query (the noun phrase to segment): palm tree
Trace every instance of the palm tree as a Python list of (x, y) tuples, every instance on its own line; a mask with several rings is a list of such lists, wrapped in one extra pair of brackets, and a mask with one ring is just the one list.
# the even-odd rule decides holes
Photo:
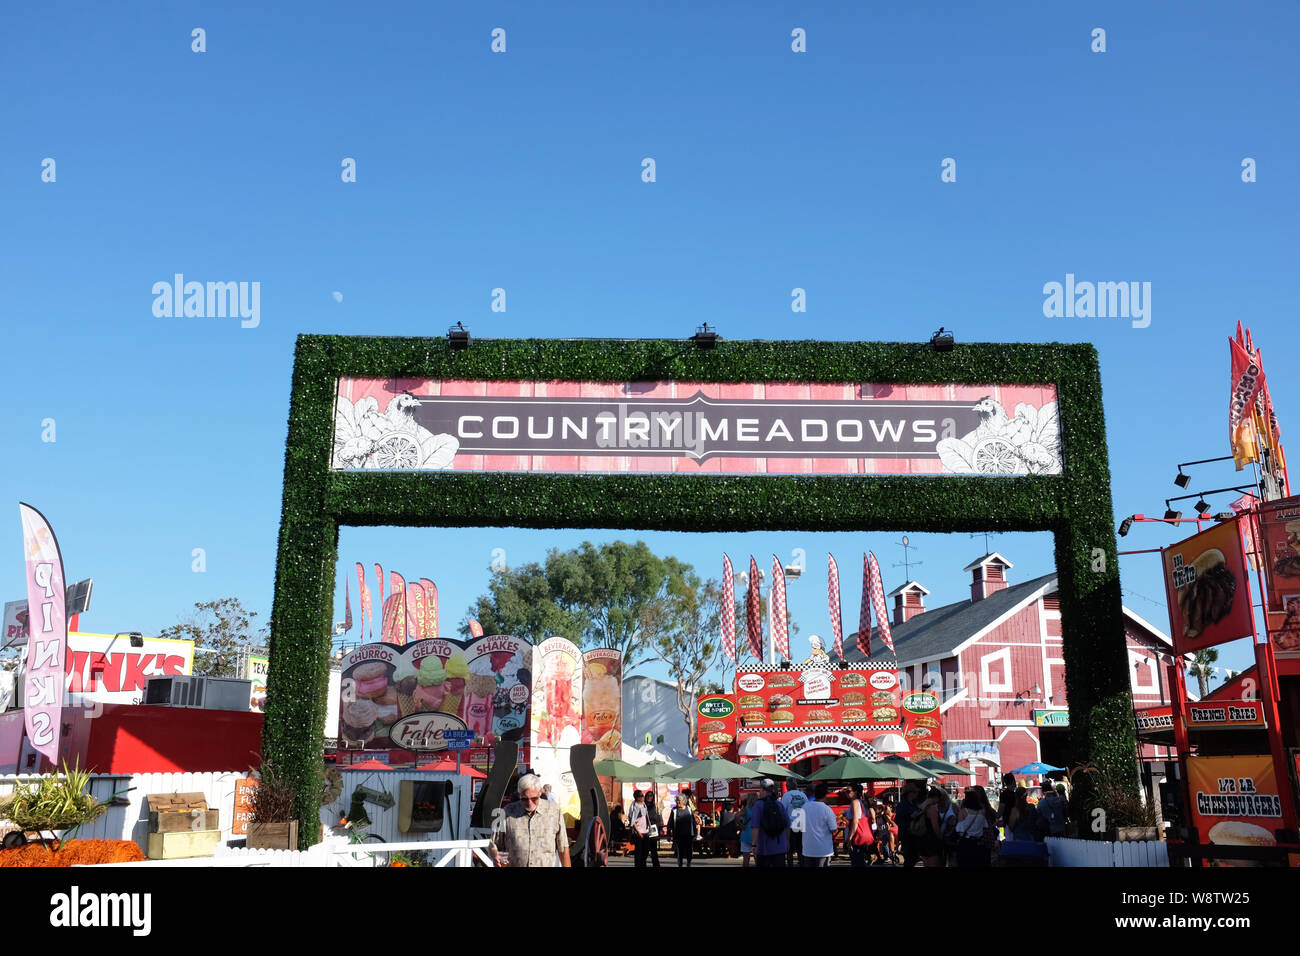
[(1203, 648), (1196, 652), (1192, 661), (1188, 666), (1188, 672), (1197, 678), (1201, 700), (1209, 694), (1209, 681), (1212, 670), (1212, 665), (1216, 663), (1218, 658), (1217, 648)]

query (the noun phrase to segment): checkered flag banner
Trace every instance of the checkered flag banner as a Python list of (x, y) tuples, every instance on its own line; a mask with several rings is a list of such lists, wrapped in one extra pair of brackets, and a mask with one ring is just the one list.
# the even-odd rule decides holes
[(734, 662), (736, 658), (736, 630), (733, 568), (729, 556), (723, 553), (722, 599), (720, 609), (722, 647), (725, 656)]
[(786, 582), (783, 567), (778, 557), (773, 554), (772, 565), (772, 585), (769, 598), (771, 603), (772, 639), (774, 652), (783, 660), (788, 660), (790, 655), (786, 600)]
[(880, 568), (873, 553), (869, 553), (871, 600), (874, 608), (880, 635), (890, 654), (895, 654), (890, 627), (888, 613)]
[(834, 652), (836, 658), (843, 659), (842, 614), (838, 567), (833, 555), (828, 554), (828, 599), (832, 630), (834, 637)]
[(870, 657), (871, 618), (870, 603), (870, 571), (867, 554), (864, 554), (863, 565), (863, 578), (857, 641), (858, 650), (866, 657)]
[(751, 653), (761, 663), (763, 656), (762, 617), (758, 569), (754, 558), (751, 554), (746, 603), (746, 621)]

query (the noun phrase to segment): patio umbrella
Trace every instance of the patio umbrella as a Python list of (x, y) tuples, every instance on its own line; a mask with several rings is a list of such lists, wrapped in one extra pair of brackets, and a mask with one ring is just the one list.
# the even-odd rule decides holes
[(344, 766), (339, 769), (343, 772), (362, 771), (385, 771), (394, 769), (390, 765), (372, 758), (360, 763)]
[(638, 772), (628, 779), (636, 781), (650, 780), (656, 782), (663, 780), (677, 779), (674, 775), (678, 768), (664, 761), (655, 759), (636, 769)]
[(755, 777), (790, 778), (801, 781), (807, 778), (767, 758), (760, 758), (746, 762), (743, 766), (753, 771)]
[(706, 758), (687, 765), (664, 775), (664, 779), (680, 781), (731, 779), (747, 779), (755, 776), (755, 772), (746, 766), (735, 763), (717, 756)]
[(889, 771), (889, 779), (916, 780), (923, 780), (938, 776), (936, 773), (896, 755), (890, 755), (880, 759), (877, 764)]
[(971, 776), (973, 771), (955, 764), (933, 757), (928, 757), (916, 762), (917, 766), (927, 770), (936, 775), (954, 775)]
[(895, 780), (895, 772), (883, 769), (881, 763), (869, 761), (859, 756), (850, 754), (840, 758), (810, 775), (808, 779), (815, 781), (830, 781), (847, 780), (851, 781), (872, 780)]
[(594, 770), (597, 775), (613, 777), (622, 780), (631, 780), (648, 779), (641, 776), (645, 768), (637, 766), (618, 758), (610, 758), (594, 763)]
[(1040, 762), (1032, 762), (1009, 772), (1014, 775), (1019, 776), (1040, 776), (1050, 772), (1060, 771), (1065, 769)]
[(457, 773), (475, 779), (486, 779), (487, 775), (468, 764), (462, 764), (458, 771), (455, 760), (445, 758), (442, 760), (418, 766), (414, 769), (421, 771), (443, 771)]

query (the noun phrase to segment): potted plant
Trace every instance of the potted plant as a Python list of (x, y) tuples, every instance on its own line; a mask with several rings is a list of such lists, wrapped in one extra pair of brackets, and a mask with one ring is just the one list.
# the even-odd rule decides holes
[(293, 782), (278, 772), (268, 759), (262, 764), (258, 786), (252, 792), (251, 799), (252, 811), (249, 823), (246, 844), (248, 848), (281, 849), (297, 849), (298, 823), (294, 815), (294, 806), (298, 790)]
[(13, 832), (6, 837), (6, 846), (16, 846), (26, 842), (26, 833), (32, 832), (39, 833), (70, 830), (72, 836), (83, 824), (93, 821), (105, 812), (110, 803), (101, 802), (86, 792), (90, 781), (90, 774), (78, 766), (70, 767), (64, 762), (62, 774), (45, 774), (37, 782), (16, 784), (9, 799), (0, 804), (0, 818), (10, 820), (20, 837), (15, 840)]
[[(1073, 784), (1076, 773), (1087, 775), (1088, 803), (1094, 812), (1099, 810), (1101, 814), (1099, 818), (1104, 827), (1103, 834), (1115, 842), (1155, 841), (1160, 839), (1160, 832), (1156, 824), (1154, 808), (1135, 794), (1118, 785), (1106, 774), (1091, 764), (1083, 764), (1070, 774)], [(1087, 836), (1082, 826), (1080, 836)]]

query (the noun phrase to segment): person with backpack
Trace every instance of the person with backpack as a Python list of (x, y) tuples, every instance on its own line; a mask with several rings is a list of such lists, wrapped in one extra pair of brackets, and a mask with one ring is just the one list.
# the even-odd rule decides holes
[(1042, 785), (1042, 795), (1037, 806), (1037, 810), (1044, 836), (1059, 837), (1065, 837), (1067, 818), (1067, 803), (1063, 796), (1054, 789), (1051, 781), (1045, 779)]
[(765, 796), (754, 805), (752, 820), (752, 843), (757, 866), (785, 868), (788, 845), (789, 816), (778, 798), (778, 785), (766, 777), (760, 784)]
[(849, 814), (844, 839), (845, 846), (849, 853), (851, 867), (864, 869), (867, 865), (867, 853), (875, 842), (874, 829), (874, 816), (863, 800), (863, 786), (857, 782), (850, 784)]
[(698, 832), (695, 815), (690, 806), (689, 798), (679, 793), (675, 806), (669, 815), (668, 829), (671, 836), (679, 867), (684, 865), (689, 868), (692, 862), (694, 842)]

